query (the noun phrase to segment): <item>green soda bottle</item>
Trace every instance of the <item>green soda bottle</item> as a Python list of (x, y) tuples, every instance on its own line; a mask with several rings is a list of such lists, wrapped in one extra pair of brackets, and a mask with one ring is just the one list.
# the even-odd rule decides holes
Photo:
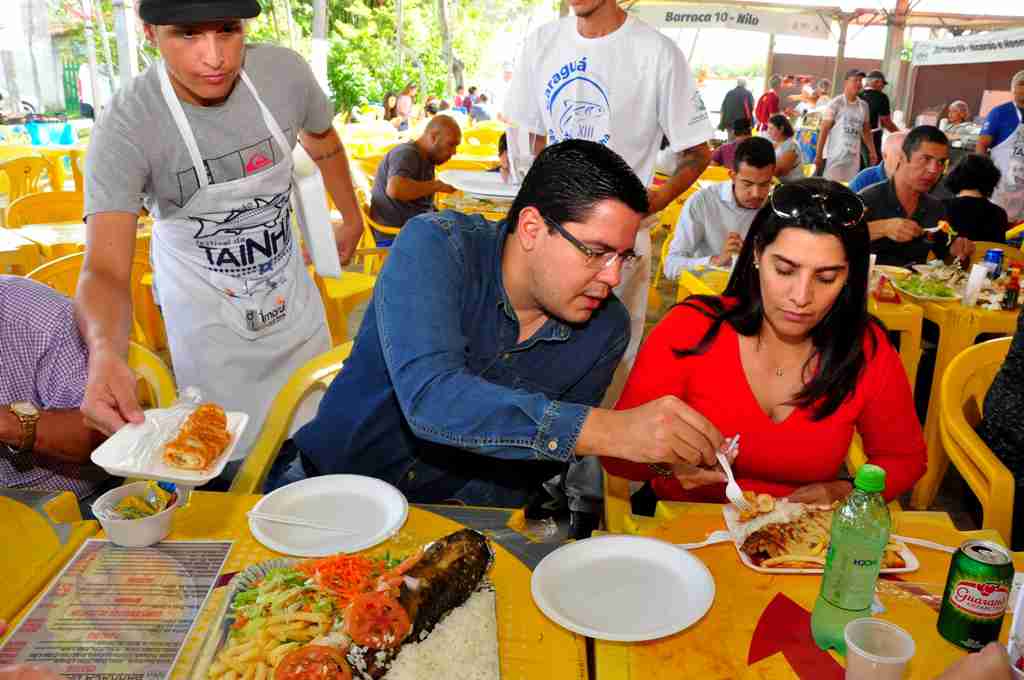
[(854, 490), (833, 514), (830, 542), (821, 587), (811, 619), (812, 634), (817, 645), (822, 649), (834, 648), (843, 655), (846, 651), (844, 630), (847, 623), (853, 619), (869, 616), (876, 583), (891, 527), (891, 518), (882, 493), (885, 487), (885, 470), (877, 466), (865, 463), (858, 471), (854, 481)]

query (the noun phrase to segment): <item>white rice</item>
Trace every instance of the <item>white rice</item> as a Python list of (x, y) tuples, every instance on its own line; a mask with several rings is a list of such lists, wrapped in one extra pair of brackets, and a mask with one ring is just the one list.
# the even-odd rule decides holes
[(461, 606), (450, 612), (434, 629), (425, 640), (418, 642), (406, 642), (383, 680), (422, 680), (426, 678), (442, 678), (446, 680), (500, 680), (500, 675), (495, 602), (495, 593), (489, 589), (477, 591)]

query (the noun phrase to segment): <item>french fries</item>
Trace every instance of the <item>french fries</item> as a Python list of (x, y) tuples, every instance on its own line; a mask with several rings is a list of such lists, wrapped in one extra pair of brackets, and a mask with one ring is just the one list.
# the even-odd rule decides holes
[(245, 640), (232, 639), (218, 654), (208, 671), (208, 679), (213, 680), (267, 680), (281, 660), (289, 653), (301, 647), (306, 642), (327, 632), (330, 626), (330, 619), (326, 614), (311, 612), (295, 612), (268, 617), (265, 624), (255, 636)]

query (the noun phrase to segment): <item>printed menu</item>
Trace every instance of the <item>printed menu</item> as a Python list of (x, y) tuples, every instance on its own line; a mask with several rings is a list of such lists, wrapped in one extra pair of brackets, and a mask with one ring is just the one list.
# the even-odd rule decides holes
[(71, 680), (162, 680), (169, 675), (181, 649), (214, 585), (231, 548), (232, 541), (170, 541), (143, 548), (124, 548), (105, 540), (88, 539), (0, 649), (0, 664), (19, 663), (45, 664)]

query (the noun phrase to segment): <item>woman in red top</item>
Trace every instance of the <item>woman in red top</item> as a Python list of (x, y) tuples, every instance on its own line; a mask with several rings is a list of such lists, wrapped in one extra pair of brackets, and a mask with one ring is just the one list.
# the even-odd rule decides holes
[[(694, 297), (672, 309), (643, 344), (617, 407), (625, 410), (671, 394), (708, 419), (723, 436), (741, 435), (733, 469), (741, 488), (807, 503), (828, 503), (846, 496), (852, 488), (849, 481), (838, 480), (855, 429), (861, 434), (869, 461), (887, 470), (886, 500), (906, 492), (925, 471), (926, 450), (906, 374), (881, 325), (867, 311), (869, 240), (862, 201), (843, 185), (823, 179), (806, 179), (778, 186), (752, 223), (723, 297)], [(607, 458), (601, 460), (608, 472), (635, 480), (649, 480), (657, 498), (674, 500), (725, 502), (722, 470), (679, 465), (670, 470)]]

